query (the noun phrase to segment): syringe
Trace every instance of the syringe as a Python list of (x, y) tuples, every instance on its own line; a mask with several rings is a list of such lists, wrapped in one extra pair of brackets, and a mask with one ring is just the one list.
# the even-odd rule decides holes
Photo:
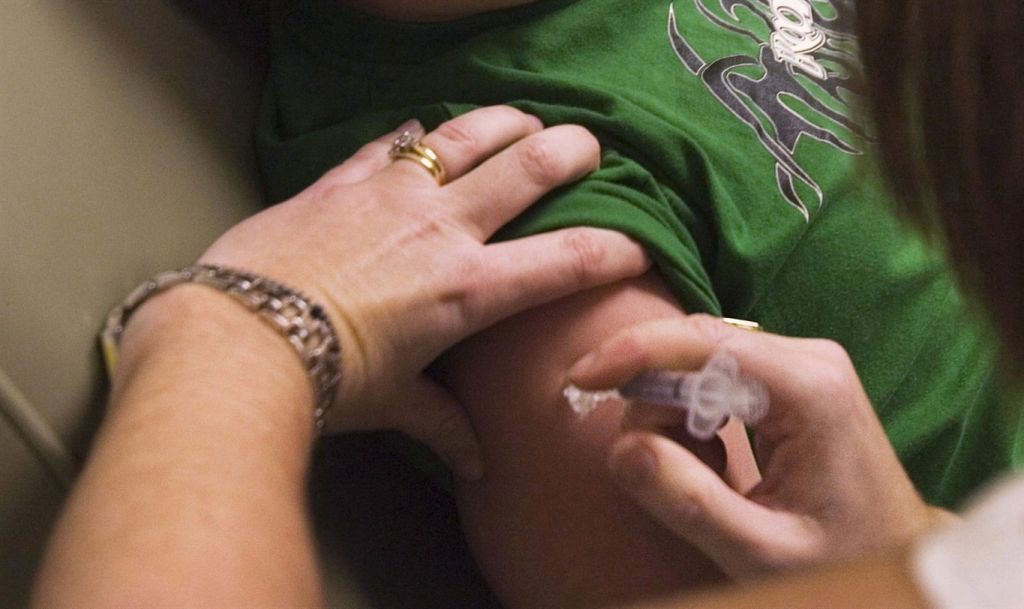
[(582, 390), (570, 384), (563, 393), (575, 412), (581, 416), (586, 416), (603, 402), (610, 399), (624, 400), (628, 403), (633, 401), (685, 411), (687, 431), (696, 438), (706, 440), (711, 439), (731, 415), (749, 424), (756, 424), (768, 411), (768, 392), (759, 381), (741, 376), (736, 359), (725, 350), (719, 350), (708, 361), (702, 370), (694, 371), (653, 370), (644, 372), (616, 390), (592, 392)]

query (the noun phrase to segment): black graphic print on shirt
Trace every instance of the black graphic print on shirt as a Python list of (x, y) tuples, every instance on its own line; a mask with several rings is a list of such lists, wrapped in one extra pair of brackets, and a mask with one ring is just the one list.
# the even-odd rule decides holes
[[(709, 91), (740, 120), (748, 126), (774, 158), (777, 184), (781, 196), (808, 221), (812, 204), (816, 210), (825, 202), (819, 182), (795, 158), (802, 138), (806, 136), (829, 144), (845, 154), (862, 154), (856, 142), (866, 137), (861, 127), (849, 117), (853, 74), (856, 64), (856, 49), (852, 29), (852, 0), (685, 0), (669, 5), (668, 34), (673, 50), (688, 71), (701, 79)], [(732, 34), (736, 42), (727, 46), (735, 53), (719, 56), (705, 49), (696, 48), (687, 35), (688, 27), (706, 27), (708, 23)]]

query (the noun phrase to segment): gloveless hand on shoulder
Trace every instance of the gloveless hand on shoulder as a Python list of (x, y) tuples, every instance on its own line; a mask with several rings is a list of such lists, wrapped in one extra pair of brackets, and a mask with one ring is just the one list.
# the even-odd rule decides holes
[(423, 128), (412, 122), (368, 145), (297, 196), (244, 221), (226, 233), (206, 252), (200, 261), (254, 271), (290, 285), (324, 304), (341, 340), (343, 369), (338, 401), (328, 416), (328, 431), (398, 428), (426, 441), (459, 472), (472, 477), (479, 475), (475, 440), (465, 416), (448, 393), (421, 373), (447, 347), (504, 317), (587, 287), (641, 274), (650, 265), (640, 247), (620, 233), (590, 228), (573, 228), (502, 243), (485, 244), (498, 229), (552, 189), (583, 177), (599, 165), (600, 151), (595, 137), (574, 125), (545, 128), (537, 118), (504, 106), (480, 109), (449, 121), (421, 139), (438, 156), (448, 178), (442, 186), (424, 167), (406, 159), (390, 160), (388, 153), (397, 135), (406, 131), (418, 137)]

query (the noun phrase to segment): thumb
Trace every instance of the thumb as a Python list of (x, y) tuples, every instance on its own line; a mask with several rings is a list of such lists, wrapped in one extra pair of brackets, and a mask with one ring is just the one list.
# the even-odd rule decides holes
[(454, 397), (437, 383), (421, 376), (415, 381), (411, 391), (400, 402), (394, 403), (389, 417), (395, 429), (403, 432), (423, 442), (437, 454), (459, 477), (469, 481), (479, 480), (483, 474), (482, 458), (479, 444), (469, 418)]
[(808, 536), (804, 523), (792, 514), (774, 511), (739, 494), (691, 452), (667, 438), (649, 432), (626, 433), (610, 448), (609, 465), (615, 482), (657, 520), (673, 532), (705, 553), (732, 578), (743, 578), (762, 573), (766, 567), (789, 563)]

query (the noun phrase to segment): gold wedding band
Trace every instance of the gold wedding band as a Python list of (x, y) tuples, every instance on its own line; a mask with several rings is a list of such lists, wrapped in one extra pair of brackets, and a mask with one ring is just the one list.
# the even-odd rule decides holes
[(405, 131), (396, 138), (389, 151), (389, 157), (394, 161), (401, 159), (413, 161), (426, 169), (439, 185), (444, 185), (446, 178), (446, 173), (442, 163), (435, 152), (430, 148), (422, 144), (419, 138), (409, 131)]
[(759, 323), (751, 321), (739, 319), (722, 317), (721, 320), (725, 323), (734, 327), (754, 332), (761, 332), (762, 328)]

